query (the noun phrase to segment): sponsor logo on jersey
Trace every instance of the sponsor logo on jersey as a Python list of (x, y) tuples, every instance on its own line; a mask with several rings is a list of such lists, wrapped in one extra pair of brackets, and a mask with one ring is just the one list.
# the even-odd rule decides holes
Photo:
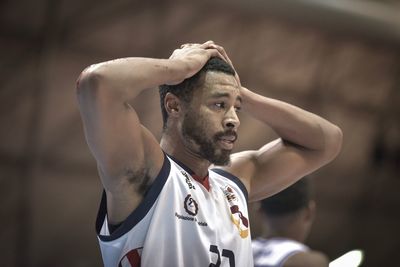
[(185, 199), (184, 202), (184, 207), (186, 211), (189, 215), (196, 216), (198, 212), (198, 205), (196, 201), (192, 198), (191, 194), (188, 194)]
[(246, 238), (249, 234), (249, 222), (248, 220), (239, 209), (238, 200), (234, 190), (229, 186), (224, 186), (226, 187), (221, 187), (222, 192), (223, 191), (226, 198), (229, 204), (230, 208), (231, 216), (231, 220), (238, 230), (241, 238)]
[(208, 226), (207, 222), (201, 221), (200, 222), (196, 216), (198, 213), (199, 207), (197, 201), (190, 195), (192, 194), (188, 194), (185, 198), (184, 203), (183, 202), (186, 213), (190, 215), (183, 215), (176, 212), (175, 213), (175, 217), (178, 219), (186, 221), (190, 221), (196, 223), (200, 226)]
[(190, 189), (196, 190), (194, 189), (196, 189), (189, 176), (186, 172), (182, 170), (181, 173), (185, 178), (185, 181), (189, 188)]

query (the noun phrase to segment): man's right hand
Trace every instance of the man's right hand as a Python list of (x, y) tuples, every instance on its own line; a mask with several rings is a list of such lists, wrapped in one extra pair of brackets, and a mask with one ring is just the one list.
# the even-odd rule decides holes
[(170, 85), (180, 84), (184, 79), (191, 77), (201, 70), (201, 69), (211, 57), (219, 57), (224, 60), (226, 60), (225, 58), (215, 46), (215, 43), (212, 41), (208, 41), (202, 44), (190, 43), (181, 45), (181, 47), (173, 52), (169, 59), (177, 62), (177, 64), (182, 64), (183, 67), (182, 71), (183, 71), (182, 79), (181, 79), (167, 83)]

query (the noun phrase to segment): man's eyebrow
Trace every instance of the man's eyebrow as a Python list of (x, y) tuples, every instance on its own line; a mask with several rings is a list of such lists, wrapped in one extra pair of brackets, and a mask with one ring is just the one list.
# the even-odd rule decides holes
[(211, 97), (214, 98), (226, 97), (230, 97), (230, 94), (226, 92), (215, 92), (211, 94)]
[[(214, 98), (228, 97), (229, 99), (230, 95), (230, 94), (226, 92), (216, 92), (212, 94), (211, 97)], [(237, 100), (241, 103), (242, 103), (242, 99), (241, 96), (238, 95), (236, 98), (236, 100)]]

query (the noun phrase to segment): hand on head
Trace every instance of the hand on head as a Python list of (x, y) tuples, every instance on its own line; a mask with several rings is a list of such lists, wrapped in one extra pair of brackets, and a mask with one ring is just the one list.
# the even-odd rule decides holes
[(239, 86), (241, 86), (241, 84), (239, 76), (235, 68), (234, 67), (232, 62), (228, 56), (225, 50), (222, 46), (216, 44), (212, 41), (207, 41), (211, 43), (209, 43), (209, 47), (217, 50), (223, 57), (221, 57), (222, 59), (231, 65), (231, 66), (235, 71), (235, 77), (237, 81)]
[[(179, 60), (183, 61), (186, 65), (187, 69), (187, 74), (185, 78), (191, 77), (199, 71), (206, 63), (211, 57), (218, 57), (229, 63), (233, 69), (233, 65), (225, 50), (222, 46), (216, 44), (211, 40), (201, 44), (195, 43), (190, 43), (182, 44), (180, 48), (173, 51), (172, 56), (171, 54), (170, 59)], [(240, 87), (240, 79), (235, 69), (235, 76)], [(178, 83), (182, 81), (176, 82)]]

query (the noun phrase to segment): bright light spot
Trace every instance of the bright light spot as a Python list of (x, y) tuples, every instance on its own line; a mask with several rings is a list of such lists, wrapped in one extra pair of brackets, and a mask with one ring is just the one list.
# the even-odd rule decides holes
[(362, 250), (353, 250), (349, 252), (348, 252), (336, 259), (331, 262), (330, 261), (329, 267), (356, 267), (360, 265), (364, 257), (364, 254)]

